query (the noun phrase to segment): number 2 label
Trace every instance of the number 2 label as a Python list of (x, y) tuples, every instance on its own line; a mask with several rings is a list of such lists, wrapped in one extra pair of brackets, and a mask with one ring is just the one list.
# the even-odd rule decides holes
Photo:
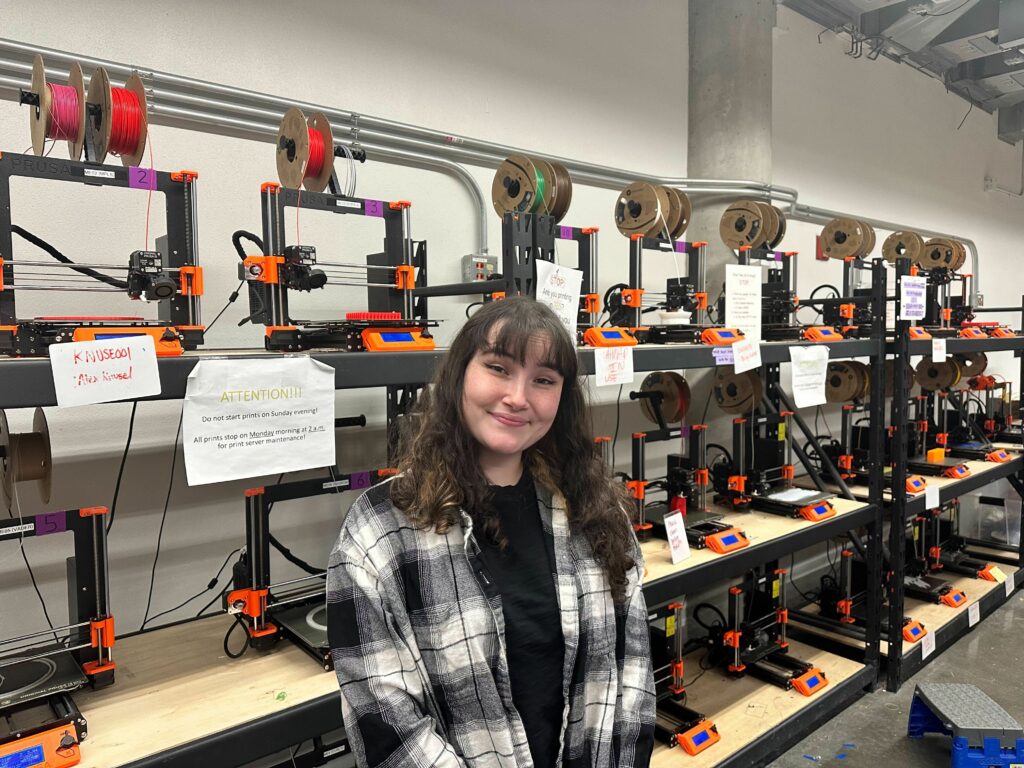
[(149, 190), (155, 190), (156, 186), (156, 172), (151, 168), (146, 168), (134, 166), (129, 166), (128, 171), (129, 188)]

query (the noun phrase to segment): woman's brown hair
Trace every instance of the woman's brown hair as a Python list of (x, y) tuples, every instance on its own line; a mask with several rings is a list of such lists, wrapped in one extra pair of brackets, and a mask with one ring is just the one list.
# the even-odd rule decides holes
[(584, 536), (605, 572), (615, 601), (622, 601), (629, 568), (634, 567), (631, 524), (626, 514), (625, 492), (620, 483), (613, 480), (592, 439), (587, 402), (579, 372), (575, 346), (554, 312), (545, 305), (528, 298), (511, 298), (486, 304), (462, 327), (439, 364), (432, 383), (418, 401), (412, 417), (404, 419), (406, 433), (400, 444), (398, 466), (400, 473), (391, 484), (391, 499), (413, 525), (443, 533), (461, 523), (460, 509), (464, 509), (485, 531), (501, 535), (491, 509), (489, 483), (479, 467), (478, 446), (462, 416), (463, 384), (467, 366), (478, 351), (487, 350), (525, 363), (530, 340), (544, 339), (548, 346), (545, 362), (563, 375), (563, 383), (558, 411), (549, 432), (524, 453), (524, 461), (536, 481), (565, 496), (570, 531)]

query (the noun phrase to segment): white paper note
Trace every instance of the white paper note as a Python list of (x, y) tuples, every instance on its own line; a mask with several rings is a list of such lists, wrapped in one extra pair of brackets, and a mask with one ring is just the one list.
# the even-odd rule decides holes
[(629, 346), (621, 347), (599, 347), (594, 349), (596, 386), (632, 384), (634, 378), (633, 347)]
[(148, 334), (101, 340), (53, 344), (48, 348), (58, 406), (73, 406), (147, 397), (160, 394), (161, 390), (154, 340)]
[(203, 360), (195, 367), (187, 382), (183, 418), (183, 440), (186, 471), (189, 486), (335, 465), (334, 402), (335, 371), (331, 367), (305, 356), (292, 356), (273, 359)]
[(940, 490), (938, 486), (930, 483), (926, 485), (925, 492), (925, 507), (930, 510), (938, 508), (941, 504), (940, 499)]
[(713, 356), (716, 366), (729, 365), (734, 365), (734, 353), (732, 348), (733, 344), (728, 346), (717, 346), (712, 349)]
[(826, 404), (825, 388), (829, 351), (826, 346), (816, 345), (814, 346), (796, 346), (789, 348), (792, 364), (792, 384), (794, 403), (797, 408)]
[(932, 353), (931, 355), (933, 362), (944, 362), (947, 356), (947, 338), (932, 338)]
[(1004, 583), (1005, 591), (1005, 595), (1007, 599), (1011, 597), (1015, 589), (1015, 578), (1013, 574), (1007, 575)]
[(760, 266), (730, 264), (725, 266), (726, 284), (726, 321), (728, 326), (742, 330), (747, 338), (757, 341), (761, 341), (762, 293), (762, 271)]
[(570, 334), (572, 339), (576, 340), (581, 287), (583, 276), (582, 271), (562, 266), (539, 259), (536, 263), (537, 278), (536, 291), (536, 299), (548, 305), (558, 316)]
[(734, 364), (736, 373), (741, 373), (761, 367), (760, 343), (756, 340), (752, 339), (748, 337), (738, 341), (731, 345), (734, 355)]
[(901, 280), (900, 302), (901, 312), (900, 320), (919, 320), (925, 318), (926, 300), (926, 292), (927, 282), (925, 276), (903, 276)]
[(922, 660), (926, 659), (935, 651), (936, 645), (935, 634), (930, 630), (921, 641)]
[(980, 620), (980, 603), (976, 602), (970, 605), (968, 609), (968, 619), (969, 627), (975, 626)]
[(690, 556), (689, 544), (686, 536), (684, 519), (680, 511), (664, 516), (664, 522), (671, 552), (671, 556), (673, 564), (681, 562)]

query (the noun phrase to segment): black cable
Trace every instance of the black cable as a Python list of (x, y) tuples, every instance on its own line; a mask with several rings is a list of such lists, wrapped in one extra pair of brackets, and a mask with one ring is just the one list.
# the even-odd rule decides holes
[(945, 11), (941, 13), (925, 13), (921, 15), (925, 17), (939, 17), (951, 14), (961, 9), (973, 1), (971, 0), (966, 0), (958, 6), (952, 9)]
[(163, 616), (178, 610), (217, 586), (221, 576), (229, 561), (233, 555), (241, 551), (238, 547), (229, 554), (213, 579), (207, 585), (204, 589), (184, 601), (178, 605), (153, 616), (149, 621), (155, 621)]
[[(704, 602), (697, 605), (694, 610), (693, 617), (696, 623), (709, 632), (715, 626), (727, 627), (727, 620), (724, 614), (718, 607), (713, 604)], [(720, 621), (718, 625), (714, 624), (706, 624), (701, 620), (700, 616), (701, 610), (711, 610), (719, 617)]]
[(708, 394), (701, 419), (701, 424), (707, 424), (706, 419), (712, 395), (714, 390), (714, 386), (712, 384), (709, 388)]
[(294, 554), (271, 533), (268, 530), (267, 534), (269, 542), (284, 558), (307, 573), (314, 576), (320, 576), (325, 574), (326, 570), (314, 567)]
[(465, 311), (465, 315), (467, 319), (470, 317), (470, 310), (474, 307), (481, 306), (485, 303), (481, 301), (482, 302), (473, 302), (466, 306)]
[(241, 289), (245, 285), (245, 281), (242, 280), (237, 289), (230, 294), (228, 300), (209, 325), (204, 329), (204, 333), (208, 333), (233, 302), (236, 301), (240, 294)]
[(110, 505), (109, 516), (106, 528), (106, 534), (109, 536), (114, 520), (121, 482), (128, 455), (133, 433), (134, 423), (137, 409), (138, 401), (133, 401), (128, 428), (127, 436), (118, 471), (112, 500)]
[(178, 444), (182, 426), (183, 416), (183, 407), (177, 427), (174, 444), (172, 450), (172, 459), (165, 502), (162, 514), (151, 572), (147, 603), (142, 624), (140, 628), (140, 632), (144, 630), (149, 620), (149, 613), (151, 606), (155, 580), (155, 575), (161, 547), (163, 533), (173, 486)]
[(39, 600), (44, 616), (57, 644), (61, 646), (67, 645), (58, 636), (54, 630), (54, 626), (48, 612), (47, 606), (39, 588), (32, 568), (29, 561), (22, 542), (20, 548), (22, 557), (28, 572), (34, 590)]
[[(59, 262), (72, 266), (72, 270), (122, 290), (127, 290), (127, 282), (99, 272), (90, 268), (76, 265), (74, 261), (63, 254), (55, 247), (19, 226), (12, 224), (11, 231), (42, 250)], [(13, 263), (17, 265), (16, 258)]]
[(240, 614), (234, 616), (235, 620), (231, 625), (225, 635), (223, 643), (223, 649), (227, 657), (231, 659), (237, 659), (244, 655), (250, 645), (246, 636), (245, 642), (238, 652), (232, 652), (229, 646), (229, 640), (236, 627), (240, 626), (247, 635), (247, 630), (245, 622), (241, 619)]
[(813, 592), (809, 593), (805, 593), (799, 589), (794, 579), (795, 561), (795, 553), (791, 553), (790, 566), (788, 576), (791, 587), (797, 591), (808, 603), (812, 603), (816, 602), (818, 598)]
[[(226, 594), (233, 584), (231, 580), (229, 579), (222, 590), (216, 595), (205, 605), (200, 610), (196, 615), (195, 618), (200, 618), (204, 616), (206, 611), (216, 602)], [(220, 614), (220, 611), (216, 612)]]
[(716, 449), (722, 453), (725, 457), (730, 466), (733, 462), (733, 458), (729, 450), (723, 446), (719, 444), (715, 443), (708, 443), (706, 446), (706, 450)]
[[(232, 242), (239, 257), (243, 262), (248, 256), (241, 243), (242, 238), (248, 240), (257, 246), (262, 254), (264, 250), (264, 244), (262, 239), (254, 233), (243, 230), (237, 230), (232, 235)], [(255, 317), (265, 312), (265, 306), (260, 290), (251, 290), (250, 295), (258, 300), (260, 307), (237, 323), (240, 328)], [(227, 307), (226, 305), (206, 330), (210, 329)], [(229, 299), (228, 304), (237, 299), (238, 291), (235, 291)], [(243, 279), (242, 284), (246, 283)]]

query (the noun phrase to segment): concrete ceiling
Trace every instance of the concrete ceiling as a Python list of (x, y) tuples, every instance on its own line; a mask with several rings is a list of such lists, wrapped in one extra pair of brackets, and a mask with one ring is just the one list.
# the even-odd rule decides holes
[(820, 24), (850, 38), (849, 56), (875, 59), (881, 56), (909, 65), (945, 83), (948, 88), (987, 112), (998, 112), (999, 138), (1012, 144), (1024, 138), (1024, 0), (782, 0), (782, 4)]

